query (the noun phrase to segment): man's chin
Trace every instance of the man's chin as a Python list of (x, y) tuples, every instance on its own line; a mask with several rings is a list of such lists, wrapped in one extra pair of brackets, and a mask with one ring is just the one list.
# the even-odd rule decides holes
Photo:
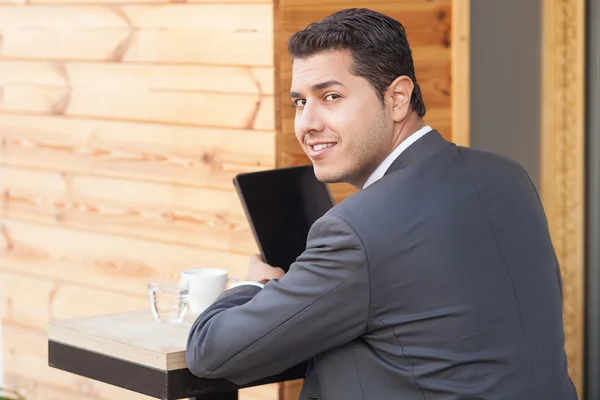
[(346, 176), (344, 173), (319, 166), (313, 164), (314, 168), (315, 174), (318, 180), (324, 183), (339, 183), (346, 182)]

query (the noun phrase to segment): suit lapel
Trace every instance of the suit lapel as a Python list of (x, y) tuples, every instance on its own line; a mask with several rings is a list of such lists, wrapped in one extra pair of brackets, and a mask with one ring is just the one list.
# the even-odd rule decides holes
[(411, 145), (399, 155), (397, 159), (393, 162), (384, 175), (403, 168), (410, 165), (415, 164), (444, 149), (452, 145), (452, 143), (444, 139), (437, 130), (432, 130)]

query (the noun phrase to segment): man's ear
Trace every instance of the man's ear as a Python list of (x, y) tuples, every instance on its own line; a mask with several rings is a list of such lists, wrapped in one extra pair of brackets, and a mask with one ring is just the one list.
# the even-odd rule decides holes
[(411, 97), (414, 87), (413, 81), (407, 75), (403, 75), (396, 78), (390, 85), (387, 91), (386, 96), (391, 104), (391, 114), (392, 118), (396, 123), (402, 120), (406, 117), (410, 110)]

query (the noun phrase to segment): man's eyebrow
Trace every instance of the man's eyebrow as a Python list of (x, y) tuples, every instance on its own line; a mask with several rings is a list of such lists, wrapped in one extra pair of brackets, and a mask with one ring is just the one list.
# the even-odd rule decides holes
[(328, 88), (332, 86), (344, 86), (341, 82), (334, 80), (331, 80), (323, 82), (315, 84), (311, 87), (312, 91), (317, 91), (322, 90)]
[[(319, 91), (328, 88), (332, 86), (341, 86), (345, 87), (346, 86), (342, 83), (336, 80), (330, 80), (312, 85), (311, 90), (314, 91)], [(290, 97), (293, 98), (297, 98), (301, 97), (301, 94), (297, 92), (291, 91), (290, 93)]]

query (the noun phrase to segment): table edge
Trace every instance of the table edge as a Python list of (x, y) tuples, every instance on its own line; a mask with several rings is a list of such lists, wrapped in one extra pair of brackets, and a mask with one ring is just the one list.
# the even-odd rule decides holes
[[(59, 325), (53, 324), (48, 325), (48, 340), (61, 343), (70, 346), (109, 356), (149, 367), (166, 371), (187, 368), (185, 357), (185, 351), (176, 352), (169, 355), (142, 348), (129, 345), (118, 341), (101, 338), (90, 334)], [(82, 341), (72, 341), (73, 335), (83, 339)], [(141, 356), (127, 356), (123, 353), (138, 354)]]
[(196, 377), (186, 368), (171, 370), (161, 370), (108, 355), (48, 339), (48, 363), (50, 367), (58, 369), (156, 398), (168, 400), (173, 400), (212, 394), (232, 392), (244, 388), (304, 378), (305, 364), (298, 365), (277, 375), (239, 386), (224, 379), (209, 379)]

